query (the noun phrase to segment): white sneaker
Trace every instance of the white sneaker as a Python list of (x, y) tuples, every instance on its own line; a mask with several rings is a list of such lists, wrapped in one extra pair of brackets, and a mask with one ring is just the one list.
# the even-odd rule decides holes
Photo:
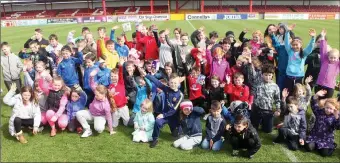
[(84, 138), (88, 137), (92, 135), (92, 131), (90, 128), (89, 130), (85, 130), (83, 134), (82, 133), (81, 137)]
[(210, 114), (209, 112), (208, 114), (205, 114), (204, 118), (203, 116), (203, 120), (207, 120), (207, 119)]
[(43, 126), (42, 126), (38, 128), (38, 132), (42, 132), (44, 128)]

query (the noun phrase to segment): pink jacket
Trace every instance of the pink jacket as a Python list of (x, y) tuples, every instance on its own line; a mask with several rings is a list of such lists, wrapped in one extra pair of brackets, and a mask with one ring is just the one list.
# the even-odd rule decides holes
[(225, 79), (226, 75), (230, 73), (230, 69), (228, 61), (227, 61), (224, 57), (220, 63), (219, 63), (217, 59), (212, 57), (211, 52), (212, 51), (207, 49), (206, 51), (207, 63), (211, 66), (210, 71), (210, 77), (212, 77), (214, 75), (218, 76), (220, 80), (221, 81), (225, 81)]
[[(105, 116), (106, 120), (107, 120), (108, 126), (111, 132), (112, 126), (112, 122), (111, 107), (109, 102), (107, 98), (106, 98), (102, 101), (100, 101), (95, 98), (94, 99), (89, 106), (89, 112), (90, 112), (92, 116)], [(97, 85), (92, 78), (94, 77), (91, 77), (90, 84), (91, 88), (93, 91), (94, 92)]]
[(320, 45), (320, 58), (321, 66), (319, 75), (317, 80), (317, 84), (323, 86), (334, 89), (336, 84), (336, 78), (339, 74), (340, 68), (340, 61), (338, 61), (332, 64), (329, 62), (327, 52), (327, 44), (326, 40), (321, 40)]

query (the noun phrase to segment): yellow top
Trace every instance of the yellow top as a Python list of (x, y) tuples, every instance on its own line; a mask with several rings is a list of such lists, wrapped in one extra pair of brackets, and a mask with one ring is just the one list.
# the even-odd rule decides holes
[(117, 51), (110, 52), (105, 46), (104, 40), (102, 38), (100, 41), (100, 46), (103, 56), (105, 56), (106, 59), (105, 60), (107, 67), (107, 68), (111, 69), (115, 68), (117, 64), (119, 61), (119, 56), (117, 52)]

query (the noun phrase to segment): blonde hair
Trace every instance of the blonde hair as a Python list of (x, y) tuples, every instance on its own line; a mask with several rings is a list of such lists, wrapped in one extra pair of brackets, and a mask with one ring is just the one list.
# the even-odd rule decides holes
[(256, 69), (261, 69), (262, 67), (262, 62), (257, 58), (259, 57), (252, 57), (252, 63)]
[(296, 98), (299, 98), (298, 91), (299, 90), (301, 89), (302, 90), (304, 95), (306, 95), (306, 90), (305, 86), (301, 85), (303, 84), (298, 83), (296, 85), (295, 83), (293, 94)]
[(246, 59), (247, 58), (243, 55), (241, 55), (237, 58), (237, 62), (238, 61), (244, 62)]
[(96, 87), (96, 91), (101, 94), (106, 96), (110, 104), (111, 109), (111, 113), (112, 112), (116, 111), (117, 107), (113, 97), (113, 94), (109, 92), (109, 90), (103, 85), (99, 85)]
[(253, 32), (252, 35), (252, 36), (256, 36), (257, 35), (262, 38), (262, 36), (263, 36), (261, 31), (259, 30), (257, 30)]
[(144, 107), (147, 108), (147, 112), (151, 112), (152, 114), (153, 110), (153, 104), (151, 100), (147, 99), (146, 99), (142, 102), (144, 103)]
[(221, 47), (218, 47), (214, 49), (213, 56), (223, 56), (224, 54), (224, 53)]
[(340, 54), (339, 56), (339, 50), (334, 48), (332, 49), (328, 52), (328, 56), (333, 55), (337, 55), (339, 58)]
[(326, 100), (324, 104), (325, 106), (326, 104), (327, 103), (328, 103), (334, 106), (336, 110), (339, 110), (340, 109), (340, 105), (336, 98), (330, 98), (326, 99)]

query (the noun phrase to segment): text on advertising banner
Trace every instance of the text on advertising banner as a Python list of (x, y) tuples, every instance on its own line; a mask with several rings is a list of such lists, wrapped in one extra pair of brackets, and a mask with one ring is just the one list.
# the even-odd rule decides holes
[(220, 20), (237, 20), (246, 19), (248, 18), (248, 14), (217, 14), (217, 19)]

